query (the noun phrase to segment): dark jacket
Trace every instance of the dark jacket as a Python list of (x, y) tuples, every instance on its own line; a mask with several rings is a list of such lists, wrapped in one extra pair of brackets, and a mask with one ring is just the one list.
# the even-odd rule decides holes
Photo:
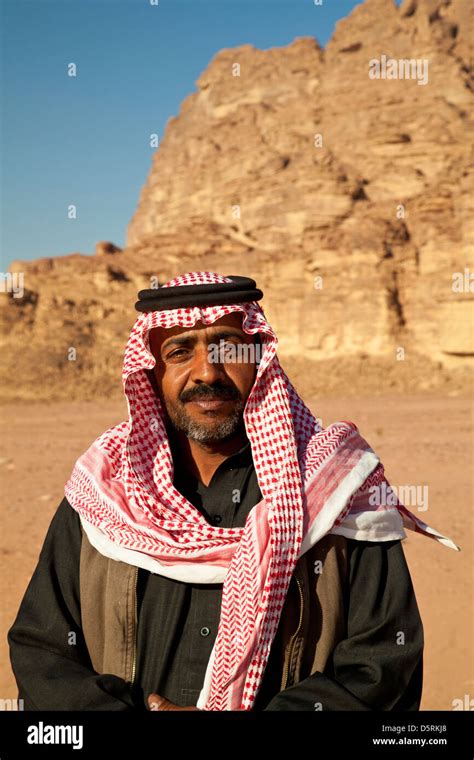
[[(360, 542), (329, 533), (297, 561), (254, 710), (418, 710), (421, 698), (423, 661), (423, 630), (401, 542)], [(66, 501), (53, 519), (37, 566), (8, 635), (12, 665), (25, 709), (100, 710), (146, 709), (145, 696), (135, 697), (137, 606), (137, 578), (148, 572), (105, 557), (94, 549), (83, 532), (76, 512), (73, 521)], [(62, 520), (66, 533), (56, 530)], [(74, 633), (74, 645), (67, 638)]]

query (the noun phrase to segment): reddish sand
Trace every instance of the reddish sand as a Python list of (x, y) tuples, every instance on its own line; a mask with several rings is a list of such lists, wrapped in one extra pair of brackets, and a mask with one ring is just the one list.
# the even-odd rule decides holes
[[(451, 537), (463, 550), (457, 553), (430, 539), (409, 532), (404, 545), (425, 629), (425, 673), (422, 709), (452, 710), (454, 700), (463, 700), (467, 694), (474, 699), (473, 664), (473, 557), (472, 505), (473, 501), (472, 427), (472, 404), (468, 398), (455, 397), (392, 396), (371, 398), (321, 399), (308, 404), (325, 425), (340, 419), (352, 419), (384, 462), (388, 479), (395, 485), (429, 485), (428, 511), (418, 513), (424, 521)], [(16, 698), (16, 686), (9, 665), (6, 633), (12, 622), (35, 565), (49, 522), (63, 495), (63, 486), (77, 457), (100, 432), (126, 417), (125, 403), (65, 403), (56, 404), (13, 405), (0, 407), (3, 447), (0, 460), (2, 496), (0, 543), (2, 604), (0, 626), (1, 667), (0, 676), (0, 699)]]

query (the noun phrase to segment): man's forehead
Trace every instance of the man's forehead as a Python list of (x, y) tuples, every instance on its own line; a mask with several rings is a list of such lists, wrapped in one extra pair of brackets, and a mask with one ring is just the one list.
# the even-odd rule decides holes
[(174, 326), (170, 328), (166, 328), (161, 326), (154, 328), (150, 331), (150, 341), (155, 345), (160, 344), (169, 338), (187, 333), (198, 333), (207, 330), (210, 335), (225, 327), (231, 327), (244, 333), (242, 326), (243, 312), (233, 312), (218, 319), (211, 324), (207, 325), (198, 320), (192, 327), (186, 327), (179, 325)]

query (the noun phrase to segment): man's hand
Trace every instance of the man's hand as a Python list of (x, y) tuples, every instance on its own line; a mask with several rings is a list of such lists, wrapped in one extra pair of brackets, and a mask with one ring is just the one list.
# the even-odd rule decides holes
[(176, 705), (165, 698), (155, 693), (151, 693), (148, 698), (148, 702), (149, 710), (154, 711), (201, 711), (201, 709), (194, 706), (187, 706), (183, 707)]

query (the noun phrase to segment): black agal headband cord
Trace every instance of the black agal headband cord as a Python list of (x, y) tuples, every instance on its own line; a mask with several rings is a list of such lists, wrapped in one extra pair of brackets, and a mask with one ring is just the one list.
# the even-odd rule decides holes
[(157, 288), (142, 290), (138, 293), (138, 300), (135, 305), (136, 311), (145, 312), (167, 310), (187, 307), (221, 305), (257, 301), (263, 297), (263, 292), (257, 288), (255, 280), (246, 277), (229, 275), (232, 281), (223, 283), (214, 283)]

